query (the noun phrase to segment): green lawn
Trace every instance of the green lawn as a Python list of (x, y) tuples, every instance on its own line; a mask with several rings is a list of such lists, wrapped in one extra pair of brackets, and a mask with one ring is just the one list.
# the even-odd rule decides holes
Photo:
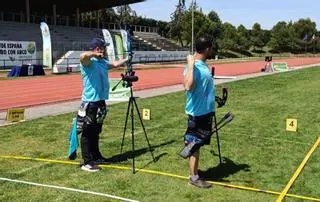
[[(137, 99), (140, 110), (147, 108), (151, 110), (151, 121), (144, 120), (148, 138), (149, 138), (157, 162), (153, 162), (141, 126), (135, 115), (135, 141), (136, 151), (132, 154), (130, 130), (126, 131), (122, 159), (128, 159), (115, 167), (105, 166), (99, 173), (90, 173), (80, 170), (79, 166), (67, 162), (79, 163), (81, 159), (79, 147), (77, 161), (68, 161), (68, 138), (72, 120), (75, 113), (47, 117), (10, 126), (0, 127), (0, 178), (7, 178), (66, 187), (109, 194), (142, 201), (275, 201), (293, 175), (308, 152), (319, 136), (320, 127), (319, 123), (320, 117), (319, 103), (320, 97), (320, 67), (315, 67), (302, 70), (224, 84), (229, 90), (229, 100), (223, 108), (217, 109), (218, 119), (231, 110), (236, 119), (220, 131), (220, 141), (224, 164), (219, 165), (215, 136), (212, 140), (212, 144), (201, 149), (200, 173), (208, 179), (215, 182), (212, 189), (202, 190), (190, 186), (184, 178), (188, 176), (188, 162), (177, 155), (183, 145), (183, 136), (186, 126), (186, 117), (184, 113), (185, 96), (183, 92), (146, 99)], [(0, 201), (99, 201), (112, 200), (105, 197), (10, 182), (0, 181)], [(111, 105), (101, 136), (101, 150), (105, 156), (111, 158), (119, 157), (125, 119), (127, 103)], [(306, 197), (305, 200), (313, 198), (320, 201), (320, 175), (319, 170), (320, 152), (318, 147), (289, 191), (290, 196), (286, 196), (286, 201), (302, 201), (301, 197)], [(294, 118), (298, 120), (298, 132), (286, 132), (286, 118)], [(135, 155), (136, 167), (145, 169), (132, 174), (131, 165), (132, 155)], [(44, 161), (3, 158), (3, 156), (39, 158), (45, 159)], [(274, 194), (258, 192), (250, 188), (270, 191)], [(49, 162), (49, 160), (63, 160), (63, 162)], [(217, 93), (218, 95), (222, 86), (218, 86)], [(237, 184), (238, 188), (232, 188), (232, 186)]]

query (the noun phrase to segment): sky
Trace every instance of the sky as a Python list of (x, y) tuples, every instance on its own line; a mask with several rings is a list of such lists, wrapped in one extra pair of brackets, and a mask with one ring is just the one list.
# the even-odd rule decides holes
[[(289, 22), (290, 20), (294, 22), (302, 18), (309, 18), (317, 24), (317, 29), (320, 30), (320, 0), (196, 0), (198, 6), (202, 8), (202, 11), (206, 14), (213, 10), (213, 11), (217, 12), (222, 22), (229, 22), (235, 26), (244, 25), (247, 29), (251, 29), (254, 23), (259, 23), (263, 29), (267, 29), (270, 30), (277, 22), (282, 21)], [(170, 22), (170, 15), (174, 10), (179, 0), (147, 0), (144, 2), (129, 5), (136, 11), (138, 16)], [(186, 0), (186, 4), (187, 8), (191, 5), (191, 0)]]

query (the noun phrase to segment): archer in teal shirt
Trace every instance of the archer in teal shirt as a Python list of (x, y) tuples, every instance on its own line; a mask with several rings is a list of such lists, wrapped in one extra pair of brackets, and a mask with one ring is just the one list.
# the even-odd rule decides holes
[[(212, 76), (207, 64), (202, 60), (195, 60), (194, 69), (194, 81), (193, 88), (187, 92), (186, 103), (185, 110), (186, 114), (194, 116), (199, 116), (214, 112), (215, 106), (215, 97), (214, 99), (215, 91), (214, 84)], [(187, 71), (188, 67), (187, 64), (184, 73), (185, 76)]]

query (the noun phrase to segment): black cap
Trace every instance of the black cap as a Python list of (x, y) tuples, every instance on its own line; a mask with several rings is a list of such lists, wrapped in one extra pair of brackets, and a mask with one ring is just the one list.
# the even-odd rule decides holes
[(213, 38), (211, 36), (207, 35), (203, 35), (196, 39), (195, 45), (196, 51), (200, 53), (204, 51), (207, 47), (208, 48), (212, 47), (213, 43)]
[(109, 45), (109, 43), (106, 43), (103, 39), (99, 38), (93, 38), (90, 43), (89, 45), (89, 49), (92, 50), (98, 47), (105, 47)]

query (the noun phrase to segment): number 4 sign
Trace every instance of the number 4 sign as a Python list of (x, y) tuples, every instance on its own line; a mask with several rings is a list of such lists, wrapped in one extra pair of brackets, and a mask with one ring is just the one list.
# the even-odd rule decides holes
[(297, 130), (297, 119), (287, 119), (286, 122), (286, 130), (289, 131), (296, 132)]

